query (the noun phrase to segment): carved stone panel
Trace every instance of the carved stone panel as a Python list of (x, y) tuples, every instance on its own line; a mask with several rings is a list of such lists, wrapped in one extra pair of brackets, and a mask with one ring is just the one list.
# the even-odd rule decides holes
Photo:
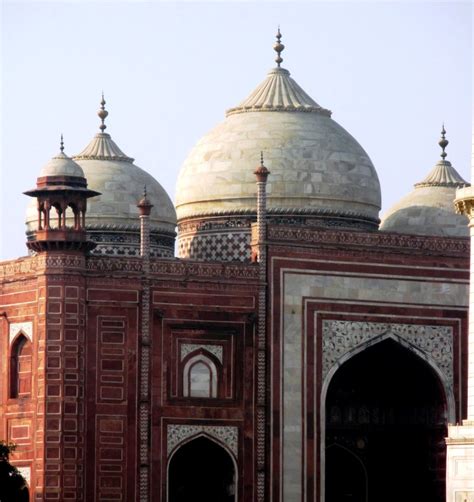
[(183, 343), (181, 346), (181, 361), (189, 354), (194, 351), (199, 349), (203, 349), (214, 355), (222, 364), (223, 358), (223, 349), (222, 345), (202, 344), (192, 344)]
[(453, 331), (451, 326), (438, 326), (411, 324), (363, 322), (352, 321), (324, 320), (323, 325), (323, 378), (327, 375), (330, 369), (346, 354), (357, 347), (366, 344), (372, 340), (375, 342), (377, 337), (393, 336), (402, 340), (415, 347), (430, 358), (444, 374), (451, 389), (453, 385)]
[(203, 433), (216, 439), (220, 442), (226, 445), (236, 458), (238, 457), (238, 428), (234, 426), (214, 426), (198, 425), (176, 424), (169, 424), (167, 428), (167, 451), (168, 455), (181, 443), (192, 437)]

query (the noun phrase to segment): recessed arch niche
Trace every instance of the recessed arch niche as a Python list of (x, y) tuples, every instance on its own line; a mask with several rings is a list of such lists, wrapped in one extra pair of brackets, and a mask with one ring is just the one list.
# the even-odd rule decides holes
[[(392, 337), (385, 337), (347, 355), (344, 362), (329, 374), (325, 402), (325, 446), (324, 457), (325, 502), (374, 502), (380, 500), (388, 502), (429, 500), (433, 502), (444, 501), (445, 455), (445, 439), (448, 413), (447, 396), (440, 376), (426, 360)], [(357, 469), (341, 468), (346, 464), (358, 467)]]
[(206, 434), (199, 434), (180, 444), (171, 454), (168, 465), (167, 502), (187, 502), (191, 500), (195, 502), (237, 502), (237, 466), (233, 455), (222, 445)]

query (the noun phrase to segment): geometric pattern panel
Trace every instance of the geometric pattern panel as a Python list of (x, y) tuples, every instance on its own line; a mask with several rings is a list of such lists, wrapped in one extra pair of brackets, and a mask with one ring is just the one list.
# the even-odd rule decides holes
[(218, 426), (196, 425), (168, 424), (167, 429), (167, 451), (168, 457), (175, 447), (187, 439), (200, 433), (203, 433), (215, 438), (220, 442), (226, 445), (236, 458), (238, 458), (238, 428), (234, 426)]
[(181, 258), (187, 258), (204, 261), (239, 261), (243, 262), (250, 261), (251, 255), (250, 238), (250, 234), (249, 230), (232, 231), (228, 230), (224, 232), (202, 233), (185, 236), (179, 236), (178, 241), (178, 256)]
[(453, 330), (451, 326), (437, 326), (413, 324), (384, 323), (331, 320), (323, 320), (323, 361), (322, 366), (323, 378), (339, 359), (356, 347), (380, 336), (393, 334), (431, 357), (443, 372), (449, 385), (453, 389)]

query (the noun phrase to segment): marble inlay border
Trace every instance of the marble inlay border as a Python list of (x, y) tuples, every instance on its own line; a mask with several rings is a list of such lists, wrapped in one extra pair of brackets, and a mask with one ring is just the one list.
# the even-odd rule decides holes
[(187, 344), (185, 343), (181, 345), (180, 358), (181, 356), (181, 362), (187, 355), (196, 350), (203, 349), (214, 355), (220, 362), (222, 365), (223, 359), (223, 348), (221, 345), (201, 344)]
[(167, 452), (168, 457), (176, 447), (188, 439), (201, 433), (212, 437), (216, 439), (221, 443), (225, 444), (234, 455), (237, 460), (238, 456), (238, 428), (234, 426), (213, 426), (199, 425), (177, 424), (168, 424), (167, 429)]
[(414, 324), (384, 323), (331, 320), (323, 320), (323, 359), (322, 370), (324, 378), (339, 359), (356, 347), (383, 335), (394, 335), (428, 355), (437, 365), (444, 374), (452, 389), (453, 383), (453, 328), (449, 326), (435, 326)]

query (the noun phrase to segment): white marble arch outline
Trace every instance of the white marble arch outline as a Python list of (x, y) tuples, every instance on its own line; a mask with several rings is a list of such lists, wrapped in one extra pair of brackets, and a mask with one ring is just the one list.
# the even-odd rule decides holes
[(183, 370), (183, 397), (189, 397), (190, 377), (190, 371), (194, 364), (200, 362), (204, 363), (208, 368), (209, 366), (211, 381), (211, 398), (217, 398), (217, 392), (218, 378), (216, 366), (212, 360), (204, 354), (197, 354), (189, 359), (186, 363)]
[(238, 465), (237, 460), (234, 454), (225, 443), (222, 442), (217, 438), (211, 435), (205, 431), (199, 431), (194, 435), (186, 438), (179, 442), (174, 448), (168, 456), (167, 466), (166, 471), (166, 501), (169, 502), (169, 469), (172, 459), (175, 454), (181, 447), (190, 442), (200, 437), (203, 437), (213, 442), (225, 450), (232, 460), (234, 468), (234, 483), (235, 487), (234, 502), (238, 502), (238, 488), (239, 480)]
[(10, 346), (15, 338), (16, 340), (17, 335), (22, 334), (32, 343), (33, 341), (33, 324), (30, 320), (29, 322), (11, 323), (9, 327), (9, 340)]
[(320, 402), (320, 462), (320, 471), (319, 475), (321, 480), (320, 498), (321, 502), (325, 502), (325, 444), (326, 434), (325, 430), (326, 418), (326, 404), (327, 393), (330, 383), (335, 373), (343, 364), (356, 355), (370, 347), (386, 340), (392, 340), (399, 344), (416, 355), (429, 365), (441, 382), (446, 402), (448, 423), (455, 423), (455, 402), (453, 389), (444, 373), (429, 354), (395, 334), (389, 331), (372, 338), (354, 347), (342, 355), (329, 370), (323, 382), (321, 391)]

